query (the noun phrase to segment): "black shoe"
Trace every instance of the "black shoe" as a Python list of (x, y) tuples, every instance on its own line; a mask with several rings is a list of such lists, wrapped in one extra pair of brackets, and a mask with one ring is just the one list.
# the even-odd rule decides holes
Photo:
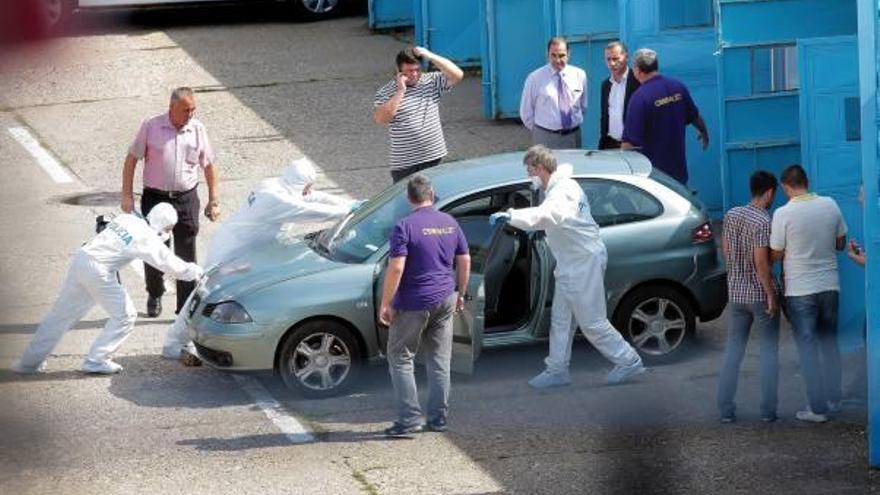
[(155, 297), (149, 296), (147, 302), (147, 316), (153, 318), (157, 317), (161, 314), (162, 310), (161, 297)]
[(427, 430), (434, 432), (446, 432), (448, 429), (447, 421), (445, 417), (439, 417), (428, 421), (425, 426)]
[(424, 427), (420, 424), (410, 425), (409, 426), (394, 422), (392, 425), (384, 430), (384, 434), (387, 436), (401, 436), (416, 433), (422, 432)]

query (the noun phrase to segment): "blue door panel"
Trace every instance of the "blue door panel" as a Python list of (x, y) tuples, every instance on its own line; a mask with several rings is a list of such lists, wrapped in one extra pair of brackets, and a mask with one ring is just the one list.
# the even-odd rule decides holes
[(726, 105), (726, 140), (730, 143), (784, 141), (796, 141), (800, 139), (799, 114), (799, 100), (797, 94), (788, 95), (769, 98), (727, 100)]
[[(861, 141), (847, 139), (846, 100), (858, 96), (858, 54), (854, 35), (831, 38), (812, 38), (798, 41), (798, 51), (800, 82), (800, 115), (802, 163), (811, 179), (811, 189), (835, 199), (840, 207), (849, 228), (849, 235), (862, 239), (861, 228), (863, 213), (855, 198), (861, 181)], [(851, 350), (861, 346), (861, 333), (864, 316), (864, 270), (854, 267), (843, 252), (838, 255), (841, 289), (838, 328), (842, 350)]]
[(739, 1), (731, 2), (722, 0), (721, 6), (724, 41), (733, 45), (746, 44), (758, 44), (782, 40), (792, 40), (805, 37), (831, 36), (850, 34), (856, 32), (856, 2), (845, 0), (809, 0)]
[(368, 20), (370, 29), (382, 29), (396, 27), (413, 26), (413, 0), (369, 0), (368, 7), (369, 11)]
[(413, 0), (413, 5), (416, 43), (448, 58), (463, 67), (479, 66), (481, 56), (479, 2), (472, 0)]

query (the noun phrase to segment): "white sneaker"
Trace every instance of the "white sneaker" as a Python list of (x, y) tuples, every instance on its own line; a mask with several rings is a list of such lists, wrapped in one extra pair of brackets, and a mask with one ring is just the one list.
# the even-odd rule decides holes
[(607, 374), (607, 383), (610, 385), (614, 385), (622, 383), (631, 377), (645, 372), (646, 370), (641, 359), (640, 359), (634, 364), (626, 366), (617, 365)]
[(820, 414), (814, 413), (811, 409), (807, 408), (807, 409), (800, 411), (796, 412), (796, 419), (807, 422), (822, 423), (826, 422), (830, 419), (824, 414)]
[(117, 363), (109, 359), (102, 362), (95, 362), (90, 360), (86, 360), (81, 367), (82, 371), (88, 373), (109, 375), (118, 373), (123, 370), (123, 367)]
[(41, 362), (38, 366), (34, 367), (29, 367), (23, 366), (20, 361), (12, 366), (11, 370), (17, 374), (23, 375), (27, 375), (40, 374), (45, 373), (47, 367), (45, 361)]
[(568, 371), (560, 372), (551, 372), (546, 370), (541, 373), (530, 380), (527, 384), (536, 389), (543, 389), (547, 388), (565, 386), (571, 383), (570, 375)]

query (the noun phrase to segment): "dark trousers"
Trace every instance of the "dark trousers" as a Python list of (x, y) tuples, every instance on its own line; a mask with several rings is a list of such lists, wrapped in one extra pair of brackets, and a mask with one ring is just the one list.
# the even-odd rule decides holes
[[(145, 187), (141, 200), (141, 211), (145, 217), (155, 205), (165, 201), (175, 207), (178, 217), (178, 221), (173, 230), (174, 251), (176, 255), (185, 261), (196, 262), (196, 239), (199, 229), (199, 223), (200, 203), (196, 188), (182, 193), (169, 193)], [(161, 297), (165, 291), (162, 272), (145, 263), (145, 275), (147, 292), (152, 297)], [(183, 307), (188, 297), (195, 287), (195, 282), (177, 281), (176, 290), (176, 313)]]
[(413, 165), (408, 167), (396, 169), (391, 169), (390, 172), (393, 182), (396, 183), (413, 174), (420, 171), (437, 165), (441, 162), (442, 158), (438, 158), (438, 159)]
[(608, 135), (604, 135), (600, 140), (598, 147), (600, 150), (613, 149), (619, 149), (621, 146), (621, 142), (615, 139)]

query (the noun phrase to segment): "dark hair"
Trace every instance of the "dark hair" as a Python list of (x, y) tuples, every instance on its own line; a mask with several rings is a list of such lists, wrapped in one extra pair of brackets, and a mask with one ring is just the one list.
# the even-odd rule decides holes
[(752, 197), (757, 197), (762, 195), (769, 190), (776, 191), (778, 183), (776, 177), (770, 172), (763, 170), (756, 170), (751, 176), (749, 182), (750, 190)]
[(396, 63), (398, 70), (404, 64), (421, 64), (421, 58), (416, 55), (414, 51), (414, 47), (409, 46), (399, 51), (396, 57)]
[(623, 54), (628, 54), (627, 48), (623, 42), (619, 40), (615, 40), (610, 42), (606, 45), (605, 50), (610, 50), (615, 48), (619, 48)]
[(790, 187), (801, 188), (808, 188), (809, 184), (807, 175), (804, 169), (798, 164), (794, 164), (785, 168), (782, 172), (780, 177), (782, 183)]
[(548, 41), (547, 48), (548, 53), (549, 51), (553, 45), (561, 44), (565, 46), (567, 52), (568, 50), (568, 44), (565, 38), (561, 37), (553, 37)]
[(408, 198), (412, 203), (417, 204), (431, 200), (433, 192), (432, 184), (429, 178), (421, 174), (416, 174), (409, 179), (407, 183), (407, 194)]

